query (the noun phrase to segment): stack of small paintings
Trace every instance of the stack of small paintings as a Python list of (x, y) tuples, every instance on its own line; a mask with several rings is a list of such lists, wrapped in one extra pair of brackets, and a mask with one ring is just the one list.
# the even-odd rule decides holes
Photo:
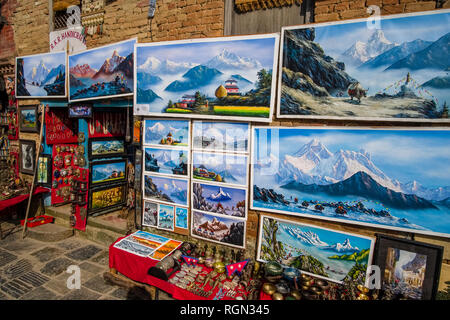
[(135, 73), (135, 114), (145, 116), (159, 116), (219, 119), (270, 122), (275, 95), (276, 77), (271, 75), (277, 70), (277, 59), (279, 34), (266, 34), (264, 35), (238, 36), (225, 38), (201, 39), (143, 44), (136, 44), (135, 49), (136, 60)]
[(190, 177), (190, 120), (144, 119), (143, 124), (143, 153), (142, 157), (143, 167), (143, 176), (142, 180), (144, 199), (143, 225), (149, 227), (155, 227), (159, 229), (172, 231), (183, 234), (188, 234), (188, 217)]
[(182, 242), (154, 234), (142, 231), (137, 231), (122, 239), (114, 244), (114, 248), (117, 248), (142, 257), (147, 257), (156, 260), (161, 260), (165, 257), (170, 254), (180, 246)]
[(304, 273), (335, 282), (340, 283), (347, 277), (352, 277), (356, 272), (365, 274), (372, 261), (375, 239), (354, 234), (339, 232), (328, 229), (262, 215), (261, 216), (258, 245), (257, 260), (265, 262), (270, 261), (275, 261), (286, 267), (293, 267), (299, 269)]
[(247, 202), (249, 167), (249, 123), (213, 122), (194, 121), (193, 128), (192, 183), (191, 201), (193, 213), (191, 221), (191, 232), (192, 236), (219, 243), (241, 248), (245, 248), (245, 234), (247, 215)]

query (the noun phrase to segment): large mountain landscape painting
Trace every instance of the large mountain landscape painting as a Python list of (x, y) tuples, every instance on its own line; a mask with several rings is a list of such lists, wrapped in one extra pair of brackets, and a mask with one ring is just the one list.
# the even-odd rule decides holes
[(261, 210), (322, 219), (446, 237), (450, 237), (450, 171), (447, 166), (450, 161), (450, 151), (448, 147), (450, 139), (450, 130), (440, 129), (419, 130), (407, 129), (349, 129), (329, 128), (325, 129), (303, 128), (260, 128), (254, 128), (253, 136), (252, 173), (252, 209)]
[(134, 82), (134, 45), (137, 41), (133, 39), (89, 50), (69, 56), (69, 83), (70, 101), (77, 101), (97, 99), (125, 96), (133, 95)]
[(416, 120), (447, 121), (450, 98), (450, 54), (450, 34), (448, 26), (450, 22), (450, 10), (440, 10), (437, 12), (402, 15), (386, 18), (381, 18), (379, 28), (374, 28), (366, 19), (344, 22), (287, 27), (282, 30), (282, 47), (278, 93), (279, 103), (278, 116), (288, 118), (307, 118), (387, 120), (396, 121)]
[(67, 96), (66, 89), (66, 56), (65, 52), (57, 52), (53, 53), (41, 54), (29, 56), (17, 57), (16, 62), (16, 97), (21, 98), (39, 98), (43, 97), (52, 98), (63, 98)]
[(270, 121), (272, 107), (274, 103), (276, 77), (271, 76), (277, 69), (277, 54), (279, 37), (276, 33), (267, 35), (243, 36), (228, 38), (203, 39), (144, 44), (136, 45), (135, 98), (135, 115), (151, 115), (180, 116), (195, 118), (221, 118), (263, 121)]
[(293, 267), (318, 277), (340, 283), (346, 278), (355, 279), (360, 274), (364, 276), (372, 260), (374, 240), (370, 238), (331, 230), (274, 218), (267, 216), (261, 216), (257, 259), (264, 262), (275, 261), (287, 267)]

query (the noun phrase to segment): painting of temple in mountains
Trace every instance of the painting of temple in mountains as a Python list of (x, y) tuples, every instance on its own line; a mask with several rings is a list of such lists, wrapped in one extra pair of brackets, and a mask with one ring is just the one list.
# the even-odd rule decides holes
[(262, 121), (270, 121), (272, 107), (274, 103), (276, 77), (272, 77), (272, 73), (277, 70), (277, 54), (279, 37), (277, 34), (242, 36), (228, 38), (200, 39), (192, 40), (142, 44), (136, 45), (135, 115), (151, 115), (180, 116), (192, 118), (223, 118)]
[(372, 260), (374, 240), (370, 238), (331, 230), (285, 220), (277, 219), (267, 216), (261, 216), (258, 246), (257, 259), (264, 262), (275, 261), (287, 267), (293, 267), (312, 275), (339, 283), (348, 277), (354, 278), (359, 272), (363, 277)]
[(157, 148), (145, 148), (144, 159), (145, 167), (145, 171), (154, 172), (164, 174), (175, 175), (188, 176), (188, 168), (189, 156), (188, 151), (184, 150), (167, 149)]
[(248, 160), (247, 156), (231, 154), (213, 153), (193, 152), (193, 178), (199, 180), (210, 181), (218, 183), (234, 184), (235, 185), (247, 186), (248, 168)]
[(69, 93), (70, 101), (77, 101), (126, 96), (132, 95), (134, 88), (134, 45), (137, 41), (134, 39), (88, 50), (75, 54), (69, 56)]
[(253, 136), (252, 204), (251, 209), (283, 213), (287, 214), (404, 231), (449, 237), (450, 233), (450, 173), (448, 169), (450, 154), (447, 147), (450, 140), (450, 130), (421, 130), (352, 129), (334, 128), (318, 129), (310, 127), (294, 128), (266, 128), (260, 127), (254, 129)]
[(149, 145), (166, 146), (185, 147), (189, 145), (189, 138), (190, 124), (188, 120), (165, 120), (152, 119), (144, 121), (144, 144)]
[(450, 101), (450, 79), (448, 72), (450, 67), (449, 48), (450, 33), (448, 29), (450, 18), (450, 10), (440, 10), (435, 12), (381, 17), (379, 28), (369, 28), (367, 19), (334, 23), (314, 24), (282, 28), (282, 53), (278, 89), (279, 107), (277, 114), (282, 118), (372, 119), (382, 119), (394, 121), (409, 120), (437, 120), (448, 119), (448, 105)]
[(191, 236), (226, 245), (243, 248), (245, 247), (245, 221), (224, 217), (220, 217), (213, 215), (195, 211), (192, 211)]
[(63, 98), (67, 96), (66, 89), (66, 56), (65, 52), (58, 52), (52, 53), (18, 57), (16, 59), (16, 98), (39, 98), (43, 97), (52, 98)]

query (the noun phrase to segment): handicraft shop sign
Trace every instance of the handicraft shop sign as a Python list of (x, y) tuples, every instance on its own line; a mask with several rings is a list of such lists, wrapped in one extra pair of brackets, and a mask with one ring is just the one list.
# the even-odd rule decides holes
[(135, 48), (136, 59), (135, 74), (135, 115), (198, 118), (240, 120), (270, 122), (274, 103), (276, 77), (271, 76), (277, 69), (277, 59), (279, 34), (260, 35), (188, 40), (143, 44), (137, 44)]
[(440, 10), (432, 12), (395, 15), (380, 18), (378, 29), (366, 19), (286, 27), (282, 28), (282, 37), (279, 76), (277, 117), (282, 118), (295, 118), (412, 121), (448, 121), (448, 108), (450, 92), (448, 71), (450, 66), (448, 57), (450, 10)]
[(251, 209), (326, 220), (416, 233), (449, 237), (450, 228), (448, 199), (450, 195), (450, 173), (448, 169), (450, 158), (447, 147), (450, 140), (450, 132), (447, 128), (419, 129), (399, 129), (329, 128), (321, 129), (309, 127), (294, 128), (256, 127), (253, 134)]

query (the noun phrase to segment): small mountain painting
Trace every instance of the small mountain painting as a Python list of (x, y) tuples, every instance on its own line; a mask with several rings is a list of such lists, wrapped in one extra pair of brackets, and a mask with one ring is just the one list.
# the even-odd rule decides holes
[(293, 267), (312, 275), (339, 283), (346, 279), (354, 279), (359, 275), (364, 277), (372, 259), (374, 239), (327, 229), (261, 215), (260, 236), (258, 244), (257, 259), (264, 262), (275, 261), (287, 267)]
[(248, 152), (250, 127), (248, 123), (225, 122), (195, 121), (193, 121), (193, 148), (195, 149), (212, 151), (244, 153)]
[(279, 38), (277, 34), (193, 40), (187, 41), (177, 41), (169, 44), (163, 43), (137, 44), (136, 49), (135, 115), (156, 115), (175, 116), (179, 115), (192, 118), (224, 118), (263, 121), (270, 121), (272, 107), (274, 102), (274, 93), (276, 77), (272, 77), (272, 72), (277, 69), (277, 61), (276, 57)]
[(332, 23), (286, 27), (282, 29), (282, 59), (279, 71), (281, 84), (278, 88), (279, 108), (277, 115), (282, 118), (308, 118), (369, 120), (414, 121), (432, 120), (437, 121), (447, 121), (450, 98), (450, 88), (446, 79), (450, 65), (449, 46), (450, 33), (448, 29), (450, 13), (447, 9), (421, 14), (397, 15), (393, 17), (381, 17), (379, 28), (369, 28), (367, 22), (362, 20), (333, 24)]
[(134, 45), (137, 41), (133, 39), (77, 53), (69, 56), (69, 74), (70, 80), (69, 85), (70, 101), (80, 101), (116, 97), (133, 95), (134, 90)]
[(188, 120), (164, 120), (150, 119), (144, 121), (144, 145), (151, 145), (172, 147), (185, 147), (189, 145), (190, 124)]
[[(446, 147), (450, 140), (450, 130), (401, 130), (367, 129), (263, 128), (254, 128), (253, 137), (253, 161), (252, 210), (266, 210), (282, 213), (384, 228), (444, 236), (450, 235), (450, 173), (447, 167), (450, 160), (450, 155)], [(347, 246), (343, 244), (336, 254), (353, 254), (342, 250)]]
[(54, 53), (50, 53), (19, 57), (16, 58), (16, 98), (39, 98), (43, 97), (52, 98), (63, 98), (67, 96), (66, 87), (66, 56), (65, 52), (58, 52)]

